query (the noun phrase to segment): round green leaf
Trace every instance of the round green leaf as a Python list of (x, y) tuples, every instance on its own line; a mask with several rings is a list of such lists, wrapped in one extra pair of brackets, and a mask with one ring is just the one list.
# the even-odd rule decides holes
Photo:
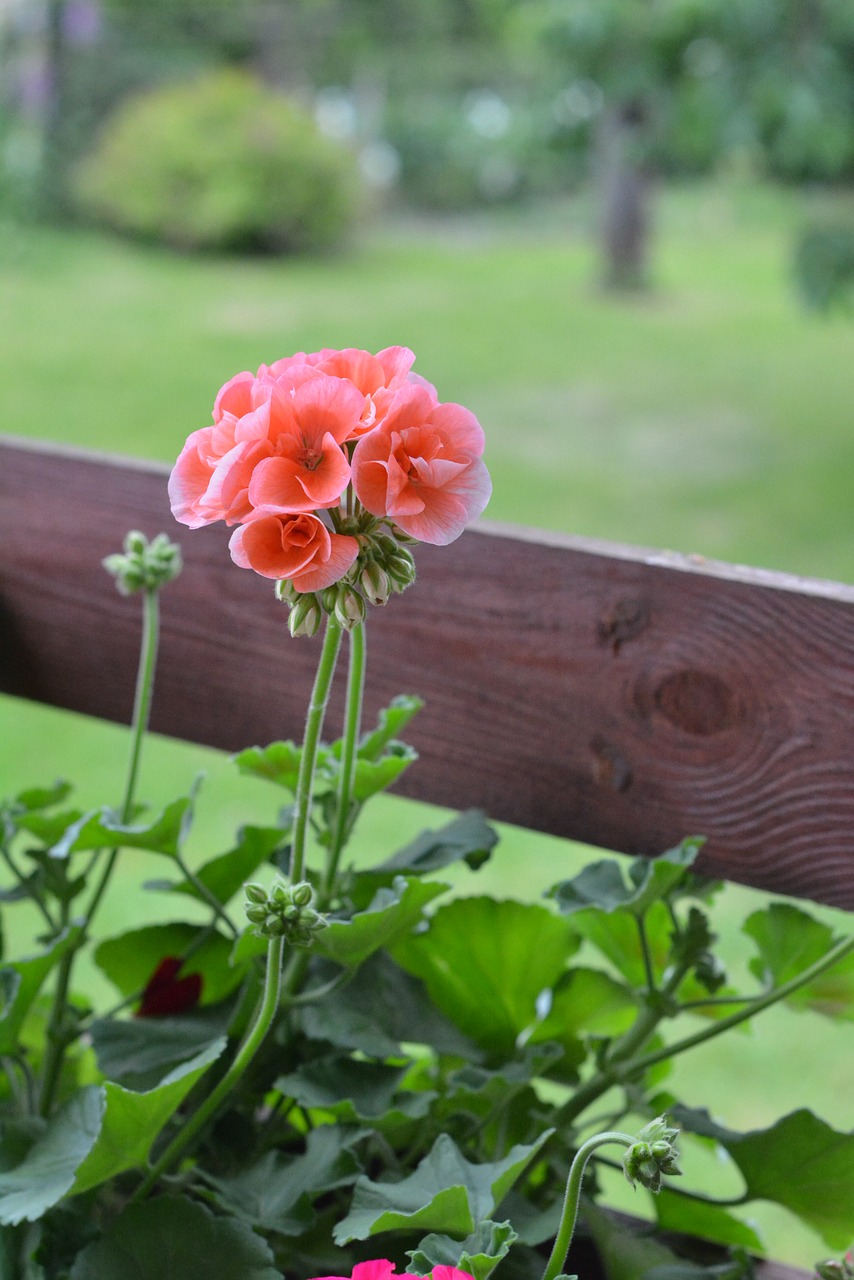
[(282, 1280), (280, 1272), (274, 1268), (272, 1254), (267, 1244), (244, 1223), (230, 1218), (217, 1218), (196, 1202), (163, 1197), (127, 1208), (110, 1226), (100, 1240), (88, 1246), (79, 1256), (71, 1272), (71, 1280), (164, 1280), (168, 1277), (178, 1280)]

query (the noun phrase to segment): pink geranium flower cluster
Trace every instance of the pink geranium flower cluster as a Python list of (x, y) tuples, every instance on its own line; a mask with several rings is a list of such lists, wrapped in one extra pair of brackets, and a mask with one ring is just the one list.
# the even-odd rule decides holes
[[(318, 1280), (420, 1280), (416, 1277), (410, 1277), (408, 1272), (398, 1276), (394, 1264), (386, 1259), (368, 1261), (354, 1265), (351, 1277), (328, 1276), (315, 1278)], [(472, 1276), (468, 1273), (447, 1265), (436, 1265), (431, 1272), (432, 1280), (473, 1280)]]
[(321, 591), (368, 567), (377, 581), (376, 558), (371, 562), (370, 535), (380, 526), (389, 534), (440, 545), (452, 542), (485, 507), (492, 488), (482, 457), (485, 437), (474, 415), (458, 404), (440, 403), (434, 387), (411, 372), (415, 355), (405, 347), (391, 347), (376, 353), (352, 349), (300, 353), (234, 376), (218, 391), (213, 410), (213, 424), (190, 434), (169, 478), (169, 494), (174, 517), (193, 529), (220, 520), (236, 527), (229, 544), (233, 561), (264, 576), (289, 582), (297, 593)]

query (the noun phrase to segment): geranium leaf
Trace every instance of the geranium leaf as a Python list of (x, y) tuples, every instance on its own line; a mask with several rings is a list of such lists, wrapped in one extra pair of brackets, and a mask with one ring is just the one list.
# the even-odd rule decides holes
[[(285, 841), (287, 833), (278, 827), (263, 827), (247, 826), (240, 829), (236, 846), (196, 869), (195, 874), (209, 892), (223, 905), (229, 902), (251, 876)], [(185, 879), (174, 883), (157, 882), (156, 887), (190, 895), (204, 902), (204, 896), (192, 882)]]
[(139, 848), (173, 857), (179, 852), (186, 830), (186, 822), (192, 806), (192, 796), (185, 796), (171, 803), (147, 823), (123, 823), (112, 809), (102, 808), (78, 816), (51, 845), (50, 852), (52, 857), (65, 858), (77, 852), (110, 847)]
[(471, 1059), (480, 1057), (478, 1049), (468, 1037), (439, 1011), (429, 998), (422, 982), (399, 967), (385, 951), (379, 951), (369, 957), (360, 968), (358, 980), (331, 992), (321, 1001), (304, 1006), (297, 1012), (303, 1031), (310, 1037), (380, 1058), (400, 1055), (402, 1041), (429, 1045), (438, 1052)]
[(432, 999), (442, 1011), (487, 1051), (504, 1059), (513, 1055), (519, 1036), (537, 1023), (537, 997), (556, 984), (578, 942), (569, 922), (536, 905), (479, 897), (459, 898), (436, 912), (425, 931), (407, 937), (394, 950), (394, 958), (408, 971), (423, 979)]
[(675, 1193), (664, 1184), (659, 1193), (652, 1197), (658, 1223), (662, 1229), (696, 1236), (723, 1244), (743, 1247), (757, 1253), (765, 1252), (763, 1241), (749, 1224), (737, 1218), (721, 1207)]
[(96, 1141), (76, 1171), (71, 1194), (83, 1192), (128, 1169), (143, 1167), (153, 1142), (194, 1084), (223, 1052), (227, 1042), (224, 1035), (189, 1061), (176, 1068), (156, 1087), (144, 1093), (133, 1092), (110, 1080), (104, 1086), (105, 1108)]
[(174, 1068), (207, 1049), (227, 1031), (233, 1015), (233, 1002), (190, 1012), (183, 1015), (140, 1019), (97, 1019), (91, 1024), (90, 1033), (99, 1068), (107, 1078), (133, 1090), (142, 1091), (154, 1087)]
[(400, 1086), (407, 1067), (396, 1067), (339, 1056), (329, 1056), (305, 1063), (299, 1070), (281, 1077), (275, 1082), (275, 1088), (304, 1107), (326, 1110), (339, 1121), (368, 1121), (377, 1124), (391, 1112), (397, 1112), (396, 1118), (420, 1118), (428, 1112), (433, 1093), (401, 1091)]
[(0, 1223), (10, 1225), (25, 1221), (36, 1221), (65, 1195), (73, 1185), (76, 1172), (96, 1143), (104, 1115), (106, 1096), (103, 1087), (92, 1085), (80, 1090), (51, 1118), (22, 1161), (15, 1167), (0, 1173)]
[[(583, 1209), (585, 1223), (597, 1247), (605, 1274), (609, 1280), (643, 1280), (651, 1269), (676, 1267), (681, 1265), (681, 1260), (660, 1241), (646, 1234), (635, 1234), (596, 1205), (585, 1199)], [(696, 1267), (697, 1275), (702, 1274), (701, 1269)]]
[(3, 1009), (0, 1015), (0, 1054), (10, 1054), (16, 1051), (21, 1028), (29, 1010), (47, 976), (66, 953), (77, 945), (82, 930), (76, 926), (67, 930), (43, 951), (33, 956), (6, 965), (0, 972), (0, 995), (3, 999)]
[(233, 1218), (216, 1217), (198, 1203), (185, 1198), (160, 1197), (125, 1209), (108, 1227), (100, 1240), (86, 1247), (78, 1257), (70, 1273), (71, 1280), (163, 1280), (166, 1276), (185, 1280), (281, 1280), (281, 1272), (273, 1266), (273, 1257), (268, 1245), (245, 1224)]
[(241, 980), (244, 969), (230, 966), (232, 943), (222, 935), (184, 921), (167, 924), (147, 926), (101, 942), (94, 954), (97, 965), (123, 996), (130, 996), (144, 988), (164, 957), (172, 956), (179, 957), (198, 942), (187, 963), (186, 974), (197, 973), (202, 976), (201, 1004), (216, 1004), (232, 992)]
[[(756, 942), (759, 954), (750, 961), (750, 970), (764, 983), (783, 984), (826, 955), (836, 940), (830, 927), (820, 922), (798, 907), (787, 903), (773, 903), (768, 907), (751, 915), (744, 923), (742, 930)], [(854, 1020), (854, 953), (851, 953), (814, 980), (794, 992), (785, 1000), (793, 1008), (813, 1010), (830, 1017)]]
[(485, 862), (498, 841), (498, 836), (479, 810), (467, 810), (437, 830), (425, 830), (410, 843), (376, 868), (377, 873), (396, 871), (423, 874), (439, 870), (453, 862), (463, 860), (474, 870)]
[(374, 952), (383, 947), (390, 947), (402, 936), (409, 933), (415, 924), (421, 920), (424, 907), (437, 896), (448, 890), (449, 886), (441, 883), (422, 881), (414, 877), (396, 876), (390, 888), (379, 888), (367, 909), (354, 915), (350, 920), (331, 920), (328, 927), (319, 936), (315, 948), (317, 952), (343, 965), (352, 966), (358, 965)]
[(343, 1244), (355, 1239), (365, 1239), (385, 1231), (400, 1229), (419, 1229), (453, 1236), (466, 1237), (474, 1232), (477, 1223), (492, 1217), (495, 1209), (552, 1133), (549, 1129), (531, 1146), (514, 1146), (502, 1161), (475, 1166), (467, 1160), (447, 1134), (440, 1135), (430, 1152), (419, 1164), (413, 1174), (397, 1183), (373, 1182), (364, 1176), (357, 1181), (350, 1212), (334, 1229), (336, 1243)]
[(377, 760), (383, 753), (388, 744), (395, 739), (424, 704), (423, 699), (412, 695), (399, 695), (393, 699), (390, 705), (379, 712), (377, 727), (373, 731), (363, 736), (359, 744), (358, 751), (359, 757), (365, 760)]
[(854, 1135), (837, 1132), (809, 1110), (803, 1109), (790, 1113), (768, 1129), (740, 1133), (725, 1129), (712, 1121), (707, 1112), (677, 1106), (672, 1113), (674, 1121), (692, 1132), (714, 1139), (728, 1151), (744, 1178), (748, 1196), (753, 1199), (767, 1199), (782, 1205), (804, 1220), (833, 1248), (846, 1248), (854, 1234)]
[(417, 751), (405, 744), (398, 742), (390, 742), (382, 755), (376, 759), (356, 757), (353, 784), (353, 798), (360, 803), (391, 786), (406, 769), (418, 759)]
[(64, 780), (59, 780), (51, 786), (27, 788), (18, 793), (13, 802), (14, 806), (19, 806), (28, 812), (40, 811), (66, 799), (72, 790), (72, 785)]
[[(302, 752), (300, 747), (289, 740), (274, 742), (263, 748), (257, 747), (248, 748), (231, 757), (241, 773), (271, 781), (292, 793), (296, 791)], [(322, 746), (318, 749), (315, 765), (315, 794), (320, 794), (325, 788), (334, 787), (337, 773), (337, 764), (329, 747)]]
[(530, 1039), (535, 1043), (550, 1039), (563, 1043), (569, 1038), (573, 1040), (580, 1034), (592, 1034), (611, 1037), (623, 1033), (632, 1024), (638, 1008), (638, 1002), (632, 990), (600, 970), (575, 966), (560, 982), (551, 999), (549, 1011), (535, 1027)]
[(445, 1265), (464, 1271), (478, 1280), (486, 1280), (497, 1265), (507, 1254), (517, 1235), (509, 1222), (496, 1223), (488, 1220), (478, 1224), (476, 1231), (461, 1242), (444, 1235), (432, 1234), (424, 1238), (417, 1249), (408, 1251), (407, 1255), (411, 1261), (411, 1269), (417, 1275), (425, 1276), (432, 1272), (434, 1266)]
[(224, 1203), (244, 1217), (255, 1227), (288, 1235), (301, 1235), (313, 1218), (310, 1202), (325, 1192), (354, 1183), (362, 1169), (351, 1148), (363, 1131), (344, 1128), (338, 1125), (323, 1125), (307, 1135), (305, 1155), (286, 1156), (276, 1151), (267, 1152), (253, 1167), (232, 1177), (206, 1179)]
[(627, 874), (625, 864), (612, 859), (601, 860), (586, 867), (574, 878), (560, 883), (549, 891), (563, 913), (569, 914), (592, 906), (606, 912), (625, 911), (637, 916), (643, 915), (653, 903), (670, 895), (693, 864), (703, 843), (700, 838), (688, 838), (676, 847), (655, 858), (635, 860), (628, 865)]

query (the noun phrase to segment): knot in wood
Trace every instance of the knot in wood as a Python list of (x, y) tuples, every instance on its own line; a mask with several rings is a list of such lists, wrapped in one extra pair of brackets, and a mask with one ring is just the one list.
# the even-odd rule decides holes
[(601, 643), (610, 645), (614, 653), (618, 653), (621, 646), (641, 634), (649, 624), (650, 614), (648, 603), (641, 599), (626, 598), (617, 602), (607, 614), (600, 618), (597, 624), (597, 639)]
[(736, 695), (720, 677), (710, 673), (687, 670), (666, 677), (657, 687), (654, 697), (656, 707), (674, 726), (689, 734), (703, 736), (715, 734), (731, 726), (738, 718), (738, 700)]

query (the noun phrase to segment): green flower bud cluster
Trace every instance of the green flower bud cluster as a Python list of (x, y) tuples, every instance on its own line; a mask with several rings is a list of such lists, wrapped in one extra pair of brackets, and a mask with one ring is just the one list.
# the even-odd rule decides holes
[(635, 1141), (625, 1152), (623, 1158), (623, 1168), (628, 1181), (633, 1185), (638, 1183), (655, 1193), (660, 1190), (662, 1176), (679, 1176), (682, 1172), (678, 1165), (679, 1154), (674, 1142), (679, 1130), (667, 1126), (664, 1117), (659, 1117), (651, 1122), (640, 1131)]
[(269, 891), (257, 883), (248, 883), (243, 887), (246, 895), (245, 912), (248, 920), (255, 926), (256, 932), (265, 937), (283, 937), (291, 946), (307, 948), (311, 946), (317, 933), (327, 927), (327, 919), (313, 908), (313, 888), (307, 881), (289, 885), (277, 880)]
[(115, 577), (117, 588), (122, 595), (130, 595), (141, 590), (153, 591), (177, 577), (181, 571), (182, 563), (180, 548), (163, 533), (157, 535), (150, 543), (140, 531), (131, 531), (125, 536), (122, 553), (117, 553), (107, 556), (102, 562), (105, 569)]
[(413, 556), (401, 540), (412, 541), (402, 534), (395, 536), (375, 527), (369, 531), (362, 530), (358, 535), (361, 549), (353, 567), (345, 578), (316, 593), (298, 591), (289, 579), (278, 580), (275, 587), (277, 599), (289, 606), (288, 628), (292, 636), (311, 636), (317, 633), (324, 615), (332, 616), (342, 629), (349, 631), (365, 620), (368, 605), (383, 606), (392, 594), (401, 592), (414, 582), (416, 574)]
[(854, 1280), (854, 1248), (840, 1260), (832, 1259), (824, 1261), (816, 1265), (815, 1271), (820, 1280)]

